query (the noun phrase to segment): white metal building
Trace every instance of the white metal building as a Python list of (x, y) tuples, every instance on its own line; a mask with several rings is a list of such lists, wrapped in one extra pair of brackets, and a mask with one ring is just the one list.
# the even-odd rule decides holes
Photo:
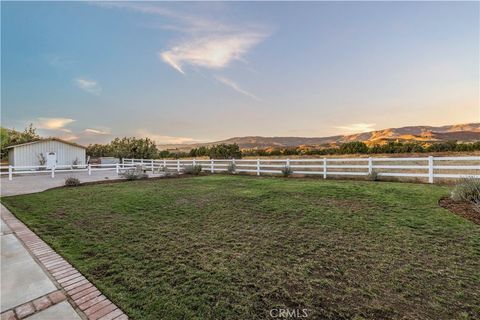
[(39, 166), (44, 162), (48, 169), (60, 165), (83, 165), (86, 161), (86, 147), (82, 146), (78, 144), (66, 141), (56, 138), (47, 138), (27, 143), (10, 146), (8, 154), (9, 165), (16, 166)]

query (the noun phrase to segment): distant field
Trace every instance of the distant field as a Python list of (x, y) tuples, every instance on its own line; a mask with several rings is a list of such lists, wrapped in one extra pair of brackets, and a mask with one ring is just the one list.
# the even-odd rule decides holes
[(308, 309), (308, 319), (480, 319), (480, 227), (439, 207), (437, 201), (449, 192), (447, 187), (417, 184), (211, 175), (203, 177), (117, 183), (57, 189), (35, 194), (3, 198), (2, 202), (15, 214), (84, 274), (133, 319), (270, 319), (269, 311), (274, 308)]

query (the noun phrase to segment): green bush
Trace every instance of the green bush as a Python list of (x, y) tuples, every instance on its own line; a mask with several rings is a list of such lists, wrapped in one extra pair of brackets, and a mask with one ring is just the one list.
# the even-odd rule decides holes
[(287, 165), (283, 167), (281, 171), (284, 177), (286, 177), (290, 176), (293, 172), (293, 171), (290, 166)]
[(379, 179), (379, 173), (377, 171), (373, 170), (367, 175), (367, 180), (372, 181), (378, 181)]
[(169, 170), (167, 166), (165, 165), (164, 167), (163, 165), (157, 170), (160, 172), (162, 172), (168, 174)]
[(120, 177), (121, 176), (127, 180), (131, 180), (129, 181), (135, 180), (144, 179), (148, 177), (148, 176), (144, 171), (142, 167), (143, 166), (135, 166), (137, 167), (128, 169), (122, 173), (120, 173)]
[(454, 188), (451, 193), (451, 198), (456, 201), (464, 201), (473, 203), (475, 208), (477, 212), (480, 212), (480, 179), (471, 177), (469, 177), (461, 180)]
[(75, 177), (67, 177), (65, 180), (65, 186), (70, 187), (75, 187), (80, 185), (81, 184), (79, 179)]
[(227, 172), (231, 174), (235, 174), (236, 172), (236, 166), (233, 162), (231, 163), (230, 163), (227, 169)]
[(184, 169), (184, 173), (189, 174), (196, 175), (200, 175), (202, 171), (202, 166), (198, 164), (197, 165), (187, 166)]

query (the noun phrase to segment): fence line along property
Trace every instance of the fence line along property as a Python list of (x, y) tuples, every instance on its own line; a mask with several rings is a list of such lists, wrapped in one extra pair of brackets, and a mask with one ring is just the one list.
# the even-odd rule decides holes
[(436, 157), (431, 156), (427, 157), (405, 158), (342, 158), (288, 159), (217, 159), (201, 160), (197, 159), (179, 160), (153, 159), (122, 159), (122, 165), (142, 165), (148, 168), (149, 166), (154, 170), (160, 166), (180, 173), (186, 166), (201, 165), (203, 171), (214, 173), (228, 170), (229, 166), (234, 163), (236, 172), (254, 173), (258, 176), (263, 173), (272, 174), (282, 174), (282, 168), (290, 167), (292, 174), (311, 175), (319, 175), (326, 179), (329, 176), (367, 176), (375, 171), (379, 176), (390, 177), (400, 177), (427, 178), (429, 183), (434, 183), (434, 178), (455, 179), (466, 177), (480, 178), (480, 156), (468, 156)]
[[(46, 166), (1, 166), (1, 175), (8, 175), (9, 180), (13, 180), (13, 175), (39, 173), (47, 173), (54, 177), (56, 172), (87, 172), (109, 170), (114, 170), (118, 173), (126, 169), (140, 165), (153, 172), (167, 169), (181, 173), (187, 166), (202, 165), (202, 170), (212, 173), (226, 171), (233, 162), (236, 172), (253, 173), (257, 175), (266, 174), (281, 174), (283, 168), (287, 167), (291, 169), (292, 174), (311, 175), (321, 176), (325, 179), (329, 176), (366, 176), (375, 172), (379, 177), (404, 177), (428, 179), (429, 184), (440, 179), (456, 179), (464, 177), (471, 177), (480, 178), (480, 156), (468, 156), (436, 157), (430, 156), (428, 157), (404, 158), (340, 158), (284, 159), (211, 159), (207, 160), (195, 159), (182, 160), (152, 159), (123, 159), (121, 164), (62, 165), (47, 169)], [(8, 172), (2, 171), (8, 168)]]

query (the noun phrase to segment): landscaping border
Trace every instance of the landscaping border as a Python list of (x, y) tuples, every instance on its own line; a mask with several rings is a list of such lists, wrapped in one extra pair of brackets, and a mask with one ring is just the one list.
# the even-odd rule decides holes
[(38, 236), (19, 220), (2, 204), (2, 219), (17, 237), (32, 256), (52, 280), (59, 290), (12, 309), (6, 310), (2, 314), (2, 319), (21, 319), (47, 308), (56, 303), (66, 299), (82, 317), (83, 319), (94, 320), (125, 320), (129, 317), (117, 306), (106, 297), (87, 279), (74, 267), (58, 254)]
[(455, 201), (450, 198), (446, 196), (442, 198), (438, 201), (439, 206), (448, 210), (453, 213), (466, 219), (476, 224), (480, 225), (480, 213), (475, 213), (474, 207), (472, 203), (467, 202)]

